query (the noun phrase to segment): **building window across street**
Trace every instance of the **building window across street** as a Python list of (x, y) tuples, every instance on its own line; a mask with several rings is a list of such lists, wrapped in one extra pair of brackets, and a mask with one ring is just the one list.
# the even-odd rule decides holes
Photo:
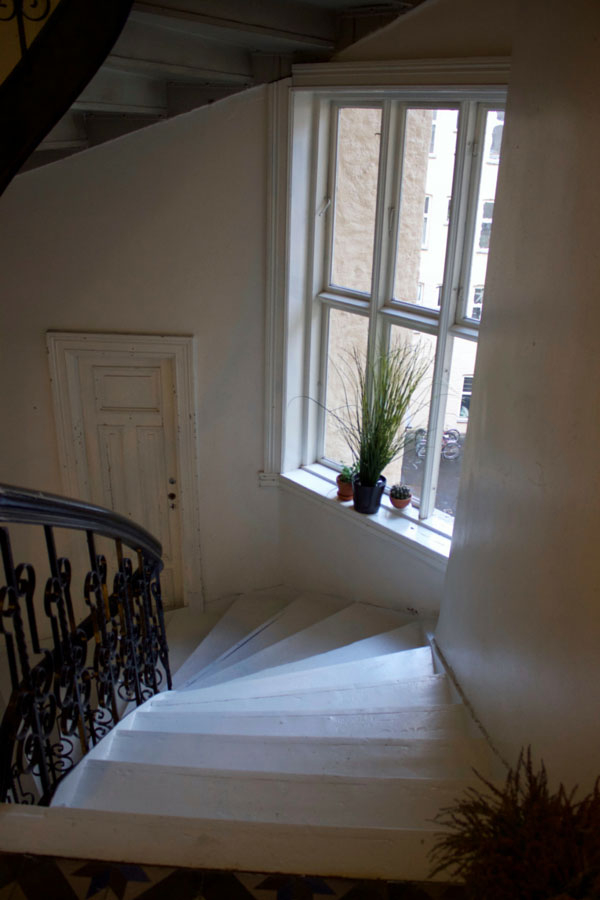
[(463, 419), (468, 419), (469, 415), (470, 406), (473, 382), (473, 375), (463, 377), (463, 384), (459, 417)]

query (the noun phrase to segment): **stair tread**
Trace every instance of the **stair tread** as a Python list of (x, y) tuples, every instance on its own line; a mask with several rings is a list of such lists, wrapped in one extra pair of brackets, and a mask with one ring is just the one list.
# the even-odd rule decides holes
[(243, 768), (247, 771), (274, 771), (285, 773), (364, 775), (371, 777), (460, 778), (469, 776), (474, 766), (483, 773), (489, 774), (488, 749), (483, 740), (460, 737), (453, 739), (420, 741), (388, 738), (367, 741), (363, 738), (353, 738), (217, 735), (124, 730), (118, 732), (105, 750), (101, 744), (91, 752), (91, 758), (161, 765), (185, 766), (200, 769), (222, 768), (227, 770)]
[[(259, 591), (236, 600), (179, 671), (176, 690), (156, 695), (124, 719), (59, 786), (52, 805), (123, 819), (123, 815), (152, 829), (159, 820), (168, 832), (176, 821), (185, 823), (186, 834), (196, 835), (196, 845), (216, 847), (228, 866), (241, 858), (256, 866), (255, 843), (279, 849), (271, 858), (291, 872), (326, 866), (328, 872), (367, 873), (376, 862), (378, 874), (423, 877), (428, 870), (425, 850), (435, 832), (432, 818), (474, 780), (474, 768), (488, 778), (493, 770), (488, 744), (470, 735), (464, 706), (453, 699), (446, 674), (435, 674), (430, 646), (424, 642), (420, 624), (393, 611), (315, 593), (296, 596)], [(335, 857), (315, 844), (316, 833), (322, 842), (335, 845)]]
[(446, 680), (432, 684), (422, 685), (403, 697), (398, 697), (398, 689), (404, 682), (326, 691), (313, 691), (308, 693), (284, 694), (266, 697), (236, 697), (229, 699), (210, 700), (194, 703), (155, 703), (148, 701), (153, 709), (176, 709), (180, 711), (195, 711), (202, 715), (208, 712), (239, 712), (257, 710), (287, 711), (302, 710), (323, 714), (337, 710), (342, 710), (409, 709), (413, 706), (423, 706), (429, 703), (441, 704), (450, 701), (450, 692)]
[(185, 683), (187, 679), (239, 645), (279, 615), (288, 601), (274, 592), (266, 592), (253, 595), (251, 601), (245, 595), (234, 600), (216, 624), (178, 670), (174, 679), (175, 686)]
[(280, 695), (338, 689), (342, 687), (348, 690), (361, 686), (412, 681), (434, 675), (432, 654), (429, 647), (421, 647), (354, 661), (314, 668), (307, 671), (273, 675), (268, 669), (261, 673), (261, 677), (255, 676), (240, 677), (212, 687), (189, 688), (173, 697), (173, 692), (166, 692), (160, 695), (159, 702), (199, 702), (211, 700)]
[(201, 713), (172, 709), (167, 712), (138, 710), (122, 722), (120, 728), (186, 731), (191, 733), (261, 735), (284, 734), (300, 736), (355, 736), (364, 738), (411, 734), (414, 738), (452, 735), (465, 732), (465, 712), (460, 703), (402, 709), (356, 710), (325, 711), (321, 713), (299, 710), (291, 712), (287, 710)]
[[(199, 679), (203, 687), (229, 679), (246, 676), (284, 664), (290, 664), (353, 644), (358, 640), (378, 635), (409, 624), (406, 617), (397, 612), (366, 604), (354, 603), (329, 615), (263, 648), (256, 648), (252, 654), (238, 661), (235, 653), (219, 663), (218, 670), (207, 673)], [(253, 649), (251, 644), (245, 650)]]
[[(319, 621), (324, 617), (349, 605), (347, 601), (327, 595), (315, 594), (301, 594), (285, 606), (283, 610), (264, 626), (249, 635), (247, 640), (240, 641), (212, 662), (210, 668), (211, 673), (241, 660)], [(192, 683), (201, 675), (198, 671), (187, 683)]]
[[(355, 641), (332, 650), (305, 657), (299, 660), (276, 666), (245, 676), (246, 679), (260, 679), (266, 672), (273, 677), (351, 662), (356, 662), (373, 657), (396, 653), (402, 650), (416, 649), (423, 646), (423, 638), (420, 625), (414, 622), (394, 629)], [(214, 683), (222, 683), (230, 678), (226, 668), (215, 675)], [(198, 686), (203, 687), (214, 680), (200, 679)]]
[(198, 771), (194, 768), (125, 763), (91, 759), (79, 779), (70, 805), (79, 807), (169, 815), (193, 815), (200, 813), (211, 818), (234, 819), (262, 822), (285, 822), (308, 825), (315, 824), (350, 827), (429, 827), (430, 821), (441, 807), (450, 805), (456, 797), (473, 779), (447, 779), (367, 778), (339, 775), (317, 775), (224, 771), (220, 769)]

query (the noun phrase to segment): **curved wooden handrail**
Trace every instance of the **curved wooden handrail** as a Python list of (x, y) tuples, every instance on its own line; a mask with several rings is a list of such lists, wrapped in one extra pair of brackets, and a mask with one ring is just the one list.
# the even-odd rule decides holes
[(125, 517), (108, 509), (75, 499), (5, 484), (0, 484), (0, 522), (51, 526), (92, 531), (96, 534), (116, 540), (120, 540), (131, 549), (143, 551), (158, 559), (162, 557), (162, 545), (151, 533)]

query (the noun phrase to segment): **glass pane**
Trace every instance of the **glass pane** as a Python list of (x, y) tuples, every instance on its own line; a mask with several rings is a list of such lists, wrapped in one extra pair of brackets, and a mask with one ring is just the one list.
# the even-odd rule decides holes
[(328, 411), (325, 416), (325, 439), (324, 456), (333, 461), (348, 465), (352, 463), (351, 455), (336, 416), (345, 421), (352, 410), (354, 395), (352, 387), (355, 368), (353, 358), (355, 351), (363, 366), (366, 359), (368, 334), (368, 318), (332, 308), (329, 313), (329, 334), (326, 394), (325, 405)]
[(487, 113), (486, 118), (483, 157), (480, 182), (477, 198), (476, 215), (472, 257), (470, 264), (466, 316), (477, 321), (481, 318), (488, 252), (492, 227), (498, 168), (504, 116), (504, 112), (500, 110), (492, 110)]
[(446, 402), (445, 421), (445, 430), (442, 443), (440, 465), (435, 506), (444, 512), (454, 516), (456, 512), (456, 505), (462, 465), (464, 439), (467, 431), (477, 347), (475, 342), (456, 337), (453, 342), (453, 353)]
[(395, 483), (407, 484), (411, 489), (415, 500), (419, 499), (421, 490), (424, 458), (423, 438), (426, 434), (429, 414), (433, 369), (437, 337), (413, 331), (404, 327), (392, 326), (390, 343), (391, 347), (408, 346), (416, 348), (427, 366), (425, 375), (412, 400), (404, 428), (406, 441), (402, 454), (383, 471), (390, 487)]
[(443, 281), (448, 232), (457, 135), (458, 110), (435, 109), (407, 109), (402, 167), (399, 225), (393, 299), (435, 309), (439, 308), (440, 287)]
[(338, 130), (332, 259), (331, 284), (368, 294), (371, 290), (374, 235), (381, 127), (381, 109), (365, 108), (342, 108), (338, 114)]

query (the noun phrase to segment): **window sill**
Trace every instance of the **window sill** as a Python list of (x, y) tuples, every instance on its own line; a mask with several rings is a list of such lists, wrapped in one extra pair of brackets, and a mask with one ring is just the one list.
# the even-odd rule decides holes
[(379, 511), (373, 515), (363, 515), (354, 511), (352, 501), (342, 502), (337, 499), (337, 489), (334, 470), (320, 464), (315, 464), (282, 474), (279, 478), (280, 485), (285, 491), (306, 497), (328, 508), (331, 513), (346, 518), (351, 516), (354, 523), (402, 546), (424, 562), (440, 571), (445, 572), (451, 545), (452, 518), (442, 514), (433, 516), (424, 523), (418, 519), (418, 510), (412, 506), (401, 512), (392, 507), (389, 496), (384, 495)]

